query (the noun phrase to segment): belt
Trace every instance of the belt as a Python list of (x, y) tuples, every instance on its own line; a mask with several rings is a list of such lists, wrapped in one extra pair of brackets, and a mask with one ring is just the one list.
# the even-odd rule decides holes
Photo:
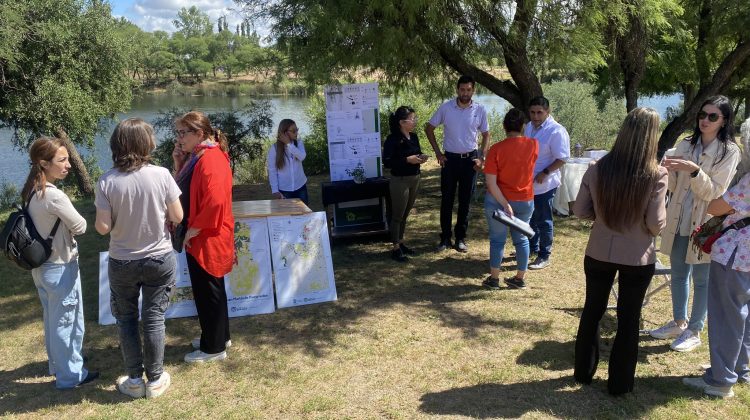
[(461, 153), (445, 152), (445, 156), (450, 157), (463, 159), (474, 158), (477, 156), (477, 150), (473, 150), (465, 153)]

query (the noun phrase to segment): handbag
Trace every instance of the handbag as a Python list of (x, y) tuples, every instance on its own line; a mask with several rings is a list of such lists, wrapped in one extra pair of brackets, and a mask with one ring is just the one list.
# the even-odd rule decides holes
[(691, 237), (693, 248), (698, 251), (699, 255), (703, 253), (710, 254), (713, 245), (726, 231), (733, 229), (742, 229), (750, 224), (750, 217), (742, 219), (722, 229), (723, 223), (727, 215), (721, 216), (714, 216), (693, 231)]
[(187, 229), (185, 221), (183, 221), (175, 226), (174, 230), (171, 233), (171, 240), (173, 249), (179, 253), (183, 251), (183, 245)]

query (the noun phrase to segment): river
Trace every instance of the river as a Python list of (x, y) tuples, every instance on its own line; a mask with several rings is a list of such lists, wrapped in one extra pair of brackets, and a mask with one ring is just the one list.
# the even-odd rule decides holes
[[(209, 113), (241, 107), (252, 99), (248, 97), (191, 97), (159, 95), (147, 95), (134, 99), (130, 111), (117, 116), (119, 120), (132, 117), (140, 117), (149, 122), (157, 118), (160, 111), (175, 107), (201, 110)], [(13, 147), (11, 140), (12, 131), (3, 128), (0, 132), (0, 152), (4, 156), (0, 161), (0, 183), (11, 183), (20, 187), (28, 173), (28, 154)], [(309, 131), (309, 121), (305, 114), (305, 109), (309, 102), (309, 98), (293, 97), (271, 97), (270, 101), (273, 107), (273, 131), (282, 118), (290, 118), (296, 121), (302, 136)], [(101, 167), (105, 169), (111, 167), (111, 157), (108, 145), (108, 140), (116, 122), (103, 123), (104, 129), (96, 137), (94, 151), (79, 150), (84, 156), (94, 152)], [(675, 107), (681, 102), (681, 95), (672, 95), (640, 98), (639, 105), (653, 107), (664, 117), (667, 107)], [(501, 116), (508, 104), (505, 100), (495, 95), (475, 95), (475, 99), (487, 107), (489, 112), (494, 111)]]

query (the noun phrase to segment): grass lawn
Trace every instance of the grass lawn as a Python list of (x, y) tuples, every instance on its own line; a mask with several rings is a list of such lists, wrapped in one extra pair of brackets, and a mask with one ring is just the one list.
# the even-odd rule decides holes
[[(593, 385), (581, 387), (572, 380), (574, 341), (584, 296), (583, 257), (589, 225), (574, 218), (557, 219), (551, 268), (529, 273), (527, 290), (485, 291), (479, 286), (488, 273), (488, 246), (486, 222), (479, 201), (472, 206), (467, 254), (432, 252), (439, 235), (439, 172), (433, 161), (426, 169), (416, 207), (407, 225), (406, 242), (420, 254), (404, 265), (389, 259), (389, 246), (384, 238), (338, 241), (333, 247), (333, 259), (339, 298), (338, 302), (280, 310), (274, 314), (231, 319), (233, 345), (225, 362), (195, 366), (181, 362), (199, 328), (196, 318), (168, 319), (165, 364), (174, 384), (160, 400), (133, 400), (116, 392), (113, 381), (123, 372), (116, 327), (97, 325), (98, 252), (107, 250), (107, 240), (93, 230), (94, 205), (89, 201), (76, 204), (89, 221), (89, 233), (79, 238), (87, 327), (84, 343), (89, 368), (101, 370), (101, 379), (78, 390), (56, 391), (49, 376), (41, 322), (41, 308), (30, 274), (15, 268), (4, 258), (0, 265), (0, 414), (23, 417), (170, 418), (211, 416), (215, 418), (360, 418), (471, 417), (736, 418), (750, 418), (750, 385), (735, 386), (736, 397), (725, 401), (706, 398), (681, 384), (682, 376), (700, 374), (700, 365), (708, 362), (707, 337), (703, 332), (704, 345), (692, 353), (680, 354), (669, 350), (668, 343), (643, 336), (634, 393), (614, 399), (606, 393), (607, 360), (617, 319), (610, 310), (602, 321), (601, 363)], [(657, 293), (643, 312), (643, 328), (654, 328), (671, 318), (671, 305), (668, 289)], [(312, 209), (321, 211), (319, 183), (328, 179), (322, 176), (310, 179)], [(512, 272), (514, 262), (506, 261), (503, 267)], [(268, 198), (267, 188), (255, 198)]]

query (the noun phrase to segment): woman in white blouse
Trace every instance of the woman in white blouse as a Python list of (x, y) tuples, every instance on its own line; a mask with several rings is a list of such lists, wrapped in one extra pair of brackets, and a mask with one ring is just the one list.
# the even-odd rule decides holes
[(295, 122), (290, 119), (283, 119), (279, 124), (276, 143), (269, 148), (267, 163), (269, 180), (271, 191), (275, 198), (300, 198), (305, 204), (309, 203), (308, 193), (306, 184), (307, 180), (302, 164), (306, 156), (304, 145), (302, 140), (298, 138), (298, 129)]
[(45, 263), (31, 271), (43, 309), (43, 320), (49, 372), (56, 377), (55, 386), (59, 389), (73, 388), (91, 382), (99, 376), (99, 372), (86, 370), (81, 352), (84, 330), (83, 300), (78, 260), (78, 248), (73, 236), (84, 234), (88, 223), (76, 210), (65, 193), (52, 184), (67, 177), (70, 167), (67, 149), (58, 138), (42, 137), (34, 141), (30, 149), (31, 169), (22, 191), (22, 197), (29, 202), (29, 214), (38, 232), (45, 238), (53, 231), (56, 221), (60, 221), (52, 242), (52, 253)]

